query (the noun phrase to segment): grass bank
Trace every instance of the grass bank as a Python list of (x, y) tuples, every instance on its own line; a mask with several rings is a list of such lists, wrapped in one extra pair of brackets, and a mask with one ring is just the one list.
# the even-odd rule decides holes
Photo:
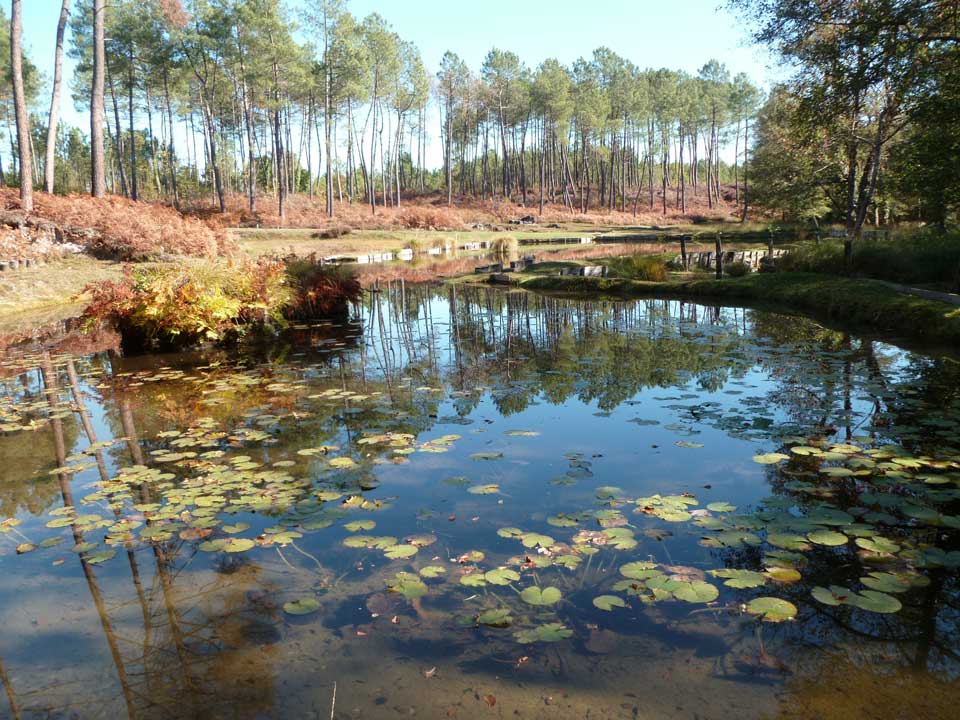
[(614, 297), (668, 297), (750, 304), (772, 304), (789, 311), (802, 312), (825, 320), (886, 331), (940, 345), (960, 346), (960, 308), (946, 303), (899, 292), (883, 282), (864, 279), (852, 279), (808, 273), (753, 274), (739, 279), (645, 282), (632, 280), (555, 276), (519, 276), (519, 284), (525, 289), (575, 295), (587, 294)]

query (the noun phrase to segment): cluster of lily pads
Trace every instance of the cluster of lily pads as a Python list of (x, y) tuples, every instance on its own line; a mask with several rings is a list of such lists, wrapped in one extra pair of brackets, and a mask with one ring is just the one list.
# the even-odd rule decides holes
[[(332, 444), (298, 448), (295, 455), (271, 462), (245, 448), (274, 445), (281, 430), (310, 416), (309, 402), (336, 407), (345, 416), (375, 409), (384, 416), (404, 417), (381, 393), (333, 388), (306, 395), (307, 383), (233, 368), (200, 376), (169, 370), (116, 376), (129, 386), (166, 381), (197, 384), (212, 415), (196, 418), (186, 430), (163, 430), (150, 438), (149, 463), (124, 467), (84, 497), (80, 506), (52, 510), (46, 528), (73, 533), (74, 549), (89, 565), (107, 562), (122, 548), (181, 542), (207, 553), (236, 553), (294, 545), (306, 534), (339, 524), (346, 533), (340, 544), (350, 550), (378, 553), (387, 561), (384, 579), (388, 589), (415, 603), (430, 594), (459, 593), (476, 607), (459, 618), (464, 626), (511, 630), (517, 643), (556, 642), (574, 635), (564, 620), (574, 612), (571, 588), (588, 578), (594, 609), (608, 613), (658, 603), (696, 604), (744, 613), (766, 623), (796, 619), (801, 601), (882, 614), (898, 613), (910, 592), (929, 586), (931, 569), (960, 569), (960, 551), (943, 549), (943, 539), (960, 528), (960, 517), (950, 510), (960, 498), (960, 458), (910, 454), (900, 446), (874, 446), (872, 436), (844, 442), (798, 436), (782, 437), (779, 450), (754, 456), (780, 494), (743, 511), (725, 501), (702, 504), (692, 493), (632, 497), (616, 486), (596, 487), (596, 507), (550, 514), (544, 528), (499, 527), (497, 537), (514, 544), (500, 557), (476, 549), (421, 561), (438, 537), (430, 532), (402, 536), (374, 534), (378, 522), (354, 513), (387, 509), (391, 501), (369, 498), (355, 476), (367, 463), (406, 463), (417, 453), (447, 453), (461, 437), (453, 434), (420, 440), (420, 434), (385, 421), (374, 432), (355, 438), (349, 451)], [(680, 527), (698, 537), (699, 544), (723, 558), (726, 566), (709, 569), (654, 561), (645, 550)], [(40, 401), (21, 403), (4, 398), (0, 407), (0, 432), (29, 431), (74, 412), (69, 406)], [(229, 396), (256, 390), (291, 403), (249, 409), (233, 427), (213, 416)], [(118, 438), (92, 445), (50, 472), (67, 476), (95, 467), (91, 457), (124, 439)], [(571, 452), (566, 473), (551, 482), (565, 486), (593, 476), (592, 462)], [(305, 595), (282, 605), (289, 615), (307, 615), (322, 608), (319, 598)], [(450, 482), (477, 496), (500, 494), (500, 483), (460, 479)], [(857, 568), (857, 576), (838, 585), (822, 579), (818, 562), (827, 568)], [(63, 533), (36, 542), (24, 537), (16, 548), (22, 553), (61, 545)], [(587, 575), (594, 556), (602, 553), (617, 577)], [(233, 516), (254, 514), (271, 518), (276, 524), (251, 532), (251, 524)], [(479, 463), (503, 459), (501, 452), (476, 452), (469, 457)], [(18, 519), (0, 521), (0, 535), (20, 533)], [(509, 430), (507, 436), (536, 437), (530, 430)], [(441, 390), (423, 384), (415, 390), (433, 396)], [(684, 440), (675, 444), (696, 451), (702, 444)], [(695, 412), (720, 414), (705, 402)], [(954, 421), (944, 421), (941, 430), (956, 429)]]

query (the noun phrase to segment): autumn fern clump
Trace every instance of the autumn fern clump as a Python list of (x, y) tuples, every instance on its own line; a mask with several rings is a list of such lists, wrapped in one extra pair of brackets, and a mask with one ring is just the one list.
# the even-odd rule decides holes
[(287, 260), (288, 281), (293, 291), (293, 299), (284, 312), (288, 319), (307, 320), (348, 315), (351, 304), (356, 304), (362, 297), (362, 286), (353, 271), (333, 265), (320, 265), (313, 255), (304, 258), (291, 258)]
[(221, 343), (231, 342), (251, 332), (276, 328), (284, 323), (284, 310), (293, 302), (294, 294), (288, 283), (284, 263), (272, 261), (246, 262), (238, 263), (199, 263), (176, 266), (127, 268), (122, 280), (100, 282), (87, 287), (92, 299), (82, 314), (88, 325), (109, 322), (120, 332), (124, 349), (130, 351), (178, 349), (208, 342)]

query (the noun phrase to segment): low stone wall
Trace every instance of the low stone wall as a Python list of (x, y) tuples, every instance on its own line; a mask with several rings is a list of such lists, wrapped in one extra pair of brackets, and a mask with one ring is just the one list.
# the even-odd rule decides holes
[[(730, 251), (722, 253), (722, 261), (724, 266), (734, 263), (743, 263), (755, 270), (759, 269), (764, 258), (769, 257), (768, 251), (757, 250), (740, 252)], [(687, 254), (687, 268), (694, 268), (711, 269), (716, 267), (716, 252), (693, 252)], [(787, 250), (774, 248), (772, 257), (776, 260), (786, 254)], [(682, 255), (677, 255), (674, 259), (674, 264), (682, 265)]]

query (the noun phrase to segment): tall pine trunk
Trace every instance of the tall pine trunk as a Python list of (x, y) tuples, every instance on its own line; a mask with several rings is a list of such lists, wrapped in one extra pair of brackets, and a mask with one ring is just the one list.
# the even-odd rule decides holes
[(19, 160), (20, 198), (23, 211), (30, 212), (33, 208), (33, 189), (32, 164), (29, 123), (23, 80), (21, 43), (22, 39), (22, 7), (21, 0), (13, 0), (12, 5), (10, 31), (11, 55), (11, 63)]
[(94, 30), (92, 83), (91, 88), (91, 193), (93, 197), (103, 197), (106, 192), (104, 138), (105, 51), (104, 46), (104, 0), (93, 0)]
[(63, 0), (57, 28), (53, 82), (48, 124), (45, 165), (44, 170), (44, 188), (47, 193), (53, 193), (55, 180), (56, 144), (62, 74), (63, 43), (66, 24), (69, 16), (70, 0)]

